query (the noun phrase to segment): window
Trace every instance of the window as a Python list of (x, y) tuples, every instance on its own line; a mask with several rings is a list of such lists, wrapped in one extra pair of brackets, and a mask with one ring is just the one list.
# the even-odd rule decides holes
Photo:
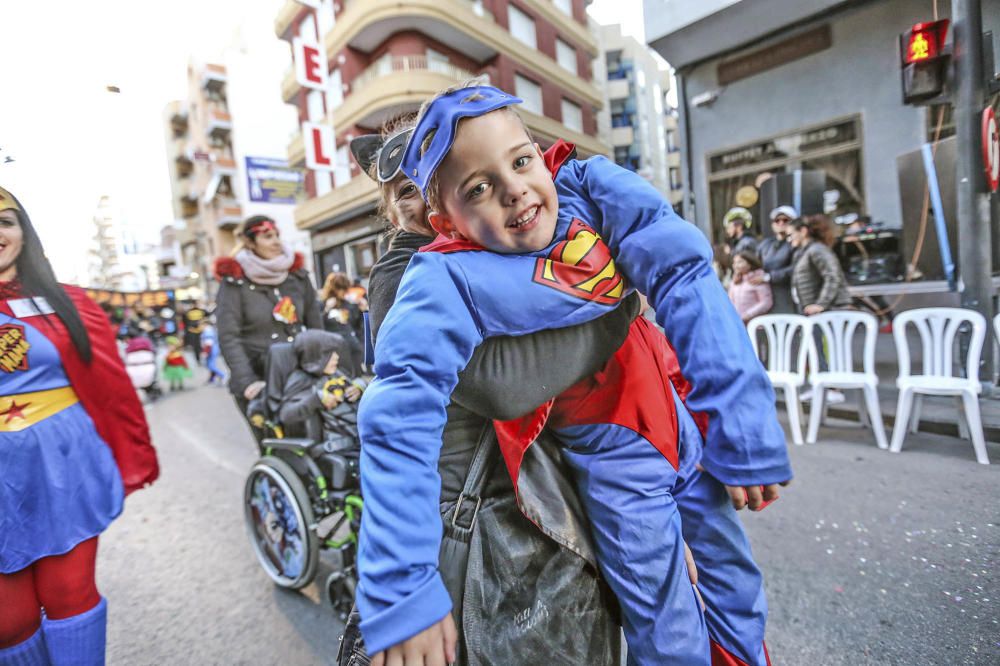
[(327, 171), (313, 171), (316, 194), (316, 198), (321, 197), (328, 193), (332, 190), (330, 175)]
[(677, 167), (672, 167), (669, 170), (670, 190), (674, 190), (681, 189), (681, 184), (680, 171)]
[(336, 187), (340, 187), (351, 181), (350, 164), (350, 159), (348, 155), (348, 145), (344, 144), (336, 150), (335, 169), (333, 173), (334, 182)]
[(533, 49), (537, 49), (536, 29), (533, 19), (513, 5), (508, 5), (508, 23), (510, 32), (513, 37), (527, 45)]
[(328, 106), (331, 111), (339, 107), (343, 102), (343, 88), (342, 77), (339, 68), (330, 71), (329, 80), (329, 87), (327, 97), (327, 102)]
[(311, 90), (307, 96), (307, 105), (308, 121), (315, 123), (321, 122), (325, 115), (324, 102), (324, 93), (320, 90)]
[(448, 65), (449, 61), (447, 55), (428, 47), (426, 50), (427, 62), (428, 70), (441, 73), (448, 73), (449, 69)]
[(582, 117), (582, 110), (580, 106), (564, 98), (561, 103), (563, 124), (569, 129), (578, 132), (583, 132)]
[(667, 150), (669, 152), (673, 152), (677, 151), (676, 140), (676, 131), (671, 129), (665, 132), (666, 136)]
[(578, 74), (578, 65), (577, 56), (575, 48), (571, 46), (567, 43), (560, 39), (556, 39), (556, 53), (558, 63), (565, 69), (575, 75)]
[(515, 77), (515, 92), (516, 96), (524, 100), (524, 108), (529, 111), (538, 114), (543, 114), (542, 94), (541, 87), (536, 83), (525, 77), (518, 74)]
[(299, 26), (299, 37), (309, 43), (316, 43), (317, 41), (316, 21), (314, 15), (310, 12), (302, 21)]
[(572, 16), (573, 14), (572, 0), (554, 0), (554, 5), (568, 15)]
[(319, 33), (319, 38), (322, 40), (325, 36), (334, 26), (336, 21), (333, 4), (334, 0), (322, 0), (317, 12)]

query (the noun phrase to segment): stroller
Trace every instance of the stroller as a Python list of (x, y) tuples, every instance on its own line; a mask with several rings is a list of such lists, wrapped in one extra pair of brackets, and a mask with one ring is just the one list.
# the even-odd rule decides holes
[(336, 551), (338, 561), (325, 583), (325, 591), (335, 612), (345, 621), (353, 603), (357, 582), (356, 559), (357, 540), (363, 505), (360, 493), (359, 466), (360, 448), (354, 426), (352, 445), (346, 447), (342, 436), (335, 441), (324, 438), (319, 416), (303, 424), (282, 424), (277, 419), (286, 382), (296, 367), (296, 355), (290, 342), (270, 346), (266, 362), (266, 387), (248, 407), (248, 416), (253, 424), (265, 428), (270, 435), (260, 442), (261, 457), (252, 467), (245, 483), (244, 512), (247, 531), (258, 561), (272, 580), (281, 587), (300, 590), (316, 577), (320, 550)]
[(154, 348), (151, 342), (147, 337), (140, 335), (129, 339), (125, 348), (124, 361), (127, 373), (134, 387), (143, 390), (150, 401), (155, 400), (162, 396), (162, 391), (157, 381), (158, 369)]

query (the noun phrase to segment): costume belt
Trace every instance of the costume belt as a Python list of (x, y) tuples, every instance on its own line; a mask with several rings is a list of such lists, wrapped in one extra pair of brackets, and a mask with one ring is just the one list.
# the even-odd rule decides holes
[(77, 403), (79, 399), (71, 386), (34, 392), (0, 396), (0, 432), (11, 432), (23, 430)]

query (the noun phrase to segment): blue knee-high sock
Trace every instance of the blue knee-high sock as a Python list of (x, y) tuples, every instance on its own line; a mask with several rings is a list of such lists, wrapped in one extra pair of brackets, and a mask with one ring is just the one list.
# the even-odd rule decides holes
[(43, 618), (42, 629), (52, 666), (103, 666), (105, 662), (107, 606), (106, 599), (101, 598), (100, 602), (92, 609), (81, 614), (64, 619), (54, 620)]
[(50, 662), (41, 628), (29, 638), (16, 645), (0, 650), (0, 666), (49, 666)]

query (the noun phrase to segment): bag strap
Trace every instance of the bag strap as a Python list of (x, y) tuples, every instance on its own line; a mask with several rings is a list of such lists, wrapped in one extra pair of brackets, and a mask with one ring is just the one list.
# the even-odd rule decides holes
[[(495, 431), (491, 421), (486, 421), (480, 435), (476, 450), (467, 472), (464, 486), (453, 510), (451, 522), (453, 526), (471, 529), (475, 522), (480, 507), (482, 503), (482, 495), (485, 490), (490, 475), (497, 459), (497, 441)], [(468, 525), (459, 524), (459, 517), (461, 513), (462, 505), (465, 501), (474, 502), (475, 508)]]

